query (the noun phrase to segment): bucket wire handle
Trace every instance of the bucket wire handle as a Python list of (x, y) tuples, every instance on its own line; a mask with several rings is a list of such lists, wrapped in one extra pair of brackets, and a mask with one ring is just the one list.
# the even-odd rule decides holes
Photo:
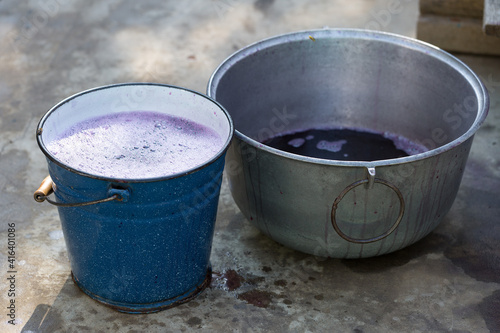
[(123, 199), (121, 195), (117, 193), (115, 193), (111, 196), (107, 198), (92, 201), (77, 203), (59, 203), (49, 198), (49, 195), (54, 192), (53, 186), (53, 182), (49, 174), (42, 182), (39, 187), (34, 193), (34, 200), (38, 202), (42, 202), (46, 201), (53, 205), (60, 207), (77, 207), (91, 205), (106, 202), (117, 200), (118, 201), (122, 201)]
[[(367, 168), (368, 177), (365, 179), (359, 180), (347, 186), (339, 195), (335, 200), (332, 206), (331, 217), (332, 226), (338, 234), (340, 236), (344, 239), (352, 243), (363, 244), (375, 242), (383, 239), (390, 235), (399, 225), (403, 217), (405, 209), (405, 204), (403, 196), (400, 190), (393, 184), (385, 180), (375, 177), (375, 168)], [(400, 203), (400, 208), (398, 217), (391, 227), (385, 232), (378, 236), (370, 238), (363, 239), (350, 237), (341, 230), (336, 221), (336, 212), (339, 203), (348, 192), (360, 185), (365, 184), (367, 189), (371, 189), (375, 183), (382, 184), (392, 189), (398, 196)]]

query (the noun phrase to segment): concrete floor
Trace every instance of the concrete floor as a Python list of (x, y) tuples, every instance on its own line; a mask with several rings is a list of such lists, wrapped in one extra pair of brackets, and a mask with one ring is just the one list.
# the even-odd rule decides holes
[[(36, 204), (31, 195), (47, 173), (46, 162), (35, 141), (36, 124), (47, 109), (65, 97), (88, 88), (118, 82), (149, 81), (173, 84), (204, 92), (210, 75), (217, 65), (232, 52), (250, 43), (272, 35), (311, 28), (340, 27), (376, 28), (414, 37), (418, 10), (417, 1), (402, 1), (398, 11), (381, 19), (380, 13), (387, 13), (392, 0), (286, 1), (282, 0), (144, 1), (121, 0), (99, 1), (67, 0), (2, 0), (0, 4), (0, 210), (1, 214), (0, 235), (0, 302), (0, 332), (178, 332), (198, 330), (204, 332), (446, 332), (500, 332), (500, 144), (500, 58), (459, 55), (485, 82), (491, 94), (490, 116), (476, 135), (459, 194), (449, 214), (437, 229), (418, 243), (397, 252), (381, 257), (359, 260), (322, 259), (285, 248), (264, 236), (244, 218), (235, 205), (225, 182), (222, 191), (211, 259), (215, 275), (212, 285), (193, 301), (163, 312), (146, 315), (121, 314), (90, 299), (73, 284), (57, 210), (48, 204)], [(8, 323), (9, 301), (8, 223), (16, 223), (15, 326)]]

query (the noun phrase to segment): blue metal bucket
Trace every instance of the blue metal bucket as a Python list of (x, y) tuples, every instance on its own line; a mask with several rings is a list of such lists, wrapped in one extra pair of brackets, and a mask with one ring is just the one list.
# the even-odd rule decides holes
[[(210, 255), (225, 155), (233, 133), (233, 124), (226, 111), (216, 102), (204, 95), (182, 88), (158, 84), (131, 83), (101, 87), (82, 92), (64, 100), (49, 110), (40, 121), (37, 131), (37, 140), (41, 150), (46, 155), (51, 181), (34, 194), (37, 201), (49, 200), (57, 205), (71, 265), (73, 280), (90, 297), (119, 311), (130, 313), (146, 313), (159, 311), (190, 300), (208, 286), (211, 278)], [(145, 110), (162, 112), (196, 121), (212, 128), (225, 139), (224, 147), (205, 164), (177, 174), (153, 179), (123, 179), (107, 178), (85, 173), (70, 165), (63, 164), (47, 150), (46, 144), (70, 125), (98, 115), (131, 110)], [(54, 190), (55, 202), (46, 197)]]

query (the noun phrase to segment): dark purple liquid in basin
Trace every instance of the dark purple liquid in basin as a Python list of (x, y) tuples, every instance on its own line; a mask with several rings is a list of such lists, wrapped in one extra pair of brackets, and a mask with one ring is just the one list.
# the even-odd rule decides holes
[(291, 133), (279, 134), (262, 142), (266, 145), (287, 152), (310, 157), (334, 160), (363, 161), (372, 161), (399, 158), (427, 151), (427, 148), (400, 136), (388, 134), (381, 134), (368, 131), (349, 129), (310, 129)]

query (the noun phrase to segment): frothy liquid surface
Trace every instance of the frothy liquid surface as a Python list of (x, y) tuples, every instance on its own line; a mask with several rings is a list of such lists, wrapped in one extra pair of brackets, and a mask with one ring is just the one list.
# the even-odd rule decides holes
[(389, 159), (403, 157), (424, 152), (428, 150), (425, 146), (417, 144), (404, 137), (387, 133), (383, 134), (363, 130), (353, 129), (310, 129), (302, 131), (279, 134), (263, 142), (266, 145), (288, 152), (311, 157), (335, 160), (362, 161), (371, 161)]
[(47, 144), (47, 149), (61, 162), (83, 172), (99, 176), (122, 179), (141, 179), (163, 177), (189, 170), (203, 164), (211, 159), (223, 147), (224, 141), (215, 131), (205, 126), (189, 120), (156, 112), (141, 111), (119, 113), (93, 118), (74, 125), (56, 139)]

